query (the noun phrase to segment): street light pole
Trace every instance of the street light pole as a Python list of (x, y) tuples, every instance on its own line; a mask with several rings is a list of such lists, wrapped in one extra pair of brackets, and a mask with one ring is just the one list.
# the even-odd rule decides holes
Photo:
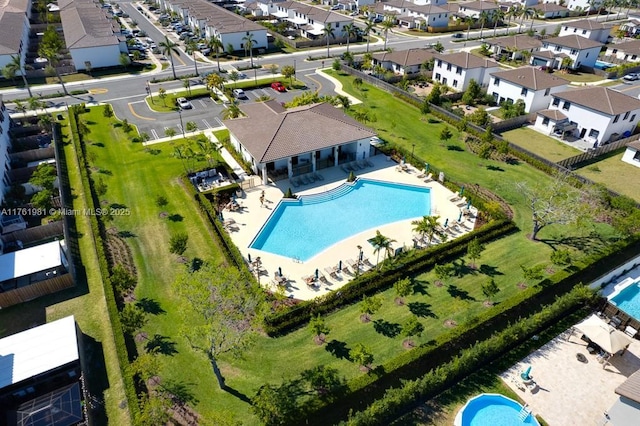
[(178, 110), (179, 118), (180, 118), (180, 122), (183, 138), (185, 138), (185, 131), (183, 122), (182, 117), (181, 110)]
[(294, 75), (294, 79), (296, 79), (296, 59), (293, 59), (293, 63)]

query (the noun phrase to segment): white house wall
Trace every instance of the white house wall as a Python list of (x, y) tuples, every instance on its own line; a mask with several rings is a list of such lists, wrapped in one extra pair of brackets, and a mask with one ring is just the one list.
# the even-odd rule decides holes
[(613, 45), (607, 49), (604, 55), (609, 56), (615, 56), (618, 60), (622, 60), (627, 61), (636, 62), (640, 61), (640, 55), (636, 54), (630, 54), (623, 51), (617, 49), (616, 45)]
[[(241, 32), (225, 33), (220, 34), (220, 38), (225, 49), (229, 44), (233, 44), (234, 50), (244, 50), (244, 43), (243, 38), (247, 36), (246, 30)], [(267, 38), (267, 30), (263, 29), (265, 30), (251, 31), (249, 32), (253, 34), (255, 42), (253, 46), (254, 49), (259, 48), (266, 48), (268, 43)]]
[(498, 95), (496, 101), (501, 103), (501, 99), (505, 101), (511, 99), (514, 103), (521, 98), (525, 103), (525, 113), (534, 112), (547, 108), (552, 98), (552, 94), (558, 92), (568, 89), (566, 85), (549, 88), (547, 93), (547, 89), (543, 89), (535, 91), (531, 89), (527, 89), (526, 95), (522, 95), (523, 87), (514, 83), (500, 79), (499, 84), (495, 85), (496, 77), (492, 75), (487, 92), (487, 93), (495, 97), (496, 92)]
[(638, 153), (639, 152), (635, 149), (631, 148), (627, 148), (624, 153), (622, 159), (623, 162), (627, 163), (640, 168), (640, 158), (636, 159), (634, 158)]
[[(569, 0), (565, 5), (568, 9), (573, 10), (579, 10), (588, 11), (593, 9), (591, 5), (590, 4), (590, 0)], [(602, 5), (602, 0), (596, 0), (595, 4), (597, 8), (598, 7)]]
[[(436, 58), (436, 66), (434, 66), (433, 74), (433, 78), (441, 83), (451, 87), (454, 91), (461, 92), (467, 89), (469, 84), (472, 79), (476, 80), (482, 87), (487, 87), (490, 78), (489, 73), (497, 70), (496, 67), (487, 69), (482, 67), (469, 69), (465, 69), (461, 67), (461, 74), (458, 73), (456, 65), (451, 64), (451, 70), (447, 70), (447, 64), (444, 60), (441, 66), (437, 66), (438, 61)], [(454, 82), (458, 82), (456, 86), (454, 86)]]
[(90, 48), (70, 49), (70, 54), (77, 70), (82, 70), (86, 69), (85, 64), (86, 61), (91, 61), (91, 68), (111, 67), (120, 65), (120, 45), (109, 45), (111, 46), (92, 47)]
[(572, 27), (570, 23), (561, 26), (559, 36), (572, 35), (577, 35), (581, 37), (593, 40), (604, 44), (607, 43), (610, 33), (610, 29), (599, 29), (591, 30)]
[(540, 50), (543, 51), (550, 51), (556, 54), (563, 53), (569, 56), (573, 62), (570, 68), (575, 69), (581, 66), (594, 67), (596, 61), (602, 47), (598, 46), (592, 48), (579, 50), (570, 48), (565, 46), (557, 46), (549, 43), (548, 47), (543, 46)]

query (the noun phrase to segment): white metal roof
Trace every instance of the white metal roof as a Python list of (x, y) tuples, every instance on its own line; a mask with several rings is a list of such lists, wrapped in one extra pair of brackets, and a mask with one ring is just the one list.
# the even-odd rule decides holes
[(0, 339), (0, 389), (41, 374), (79, 359), (75, 320), (73, 315), (65, 318)]
[(26, 276), (31, 274), (60, 266), (62, 264), (60, 243), (58, 240), (10, 253), (0, 256), (0, 282), (11, 279)]

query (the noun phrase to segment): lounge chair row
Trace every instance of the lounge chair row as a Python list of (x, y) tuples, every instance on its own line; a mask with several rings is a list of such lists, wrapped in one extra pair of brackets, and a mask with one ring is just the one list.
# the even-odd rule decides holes
[(362, 160), (353, 161), (349, 163), (345, 163), (340, 165), (341, 169), (346, 173), (354, 172), (357, 171), (362, 170), (368, 167), (373, 167), (373, 163), (366, 159), (362, 159)]
[(289, 180), (294, 187), (298, 187), (302, 185), (307, 185), (313, 183), (317, 181), (323, 181), (324, 177), (320, 173), (316, 172), (306, 174), (295, 177), (293, 177)]

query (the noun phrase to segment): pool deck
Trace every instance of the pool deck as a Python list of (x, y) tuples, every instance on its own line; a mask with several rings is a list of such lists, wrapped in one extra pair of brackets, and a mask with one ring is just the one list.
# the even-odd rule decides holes
[(626, 288), (635, 282), (640, 280), (640, 266), (638, 266), (625, 273), (618, 277), (613, 281), (606, 285), (601, 291), (602, 296), (609, 300)]
[[(589, 353), (586, 348), (586, 342), (580, 339), (580, 333), (571, 334), (571, 328), (500, 375), (501, 379), (527, 403), (534, 413), (541, 416), (549, 425), (598, 425), (611, 424), (606, 422), (605, 414), (619, 398), (613, 391), (632, 374), (640, 368), (640, 342), (634, 338), (629, 348), (623, 355), (618, 354), (611, 359), (609, 364), (600, 364), (596, 356)], [(536, 391), (522, 390), (520, 375), (529, 365), (532, 366), (531, 375), (540, 388)], [(587, 359), (586, 363), (580, 362), (576, 357), (580, 353)]]
[[(230, 228), (230, 235), (246, 260), (250, 254), (252, 261), (260, 256), (262, 273), (259, 277), (261, 284), (275, 290), (274, 275), (281, 267), (283, 276), (287, 278), (285, 294), (295, 299), (308, 300), (338, 289), (354, 277), (342, 273), (337, 280), (330, 277), (324, 268), (337, 266), (341, 259), (346, 266), (348, 260), (358, 258), (359, 252), (357, 246), (361, 245), (365, 258), (375, 265), (378, 258), (367, 240), (375, 235), (376, 229), (389, 238), (397, 241), (391, 246), (395, 249), (404, 246), (412, 249), (414, 242), (411, 221), (419, 218), (405, 220), (378, 227), (359, 233), (332, 246), (305, 262), (259, 250), (248, 248), (251, 243), (291, 184), (288, 179), (265, 185), (257, 186), (247, 190), (238, 201), (242, 208), (236, 211), (223, 211), (225, 221), (232, 219), (236, 223)], [(374, 165), (354, 173), (359, 177), (426, 187), (431, 188), (431, 203), (432, 215), (438, 215), (442, 224), (448, 217), (450, 225), (459, 218), (460, 207), (448, 200), (455, 194), (436, 181), (425, 183), (423, 179), (417, 177), (421, 172), (409, 166), (408, 171), (397, 171), (397, 164), (382, 154), (368, 159)], [(296, 195), (316, 194), (335, 188), (346, 181), (347, 175), (339, 166), (319, 171), (325, 180), (297, 188), (291, 187)], [(316, 268), (327, 278), (328, 282), (312, 288), (307, 285), (302, 277), (315, 275)], [(472, 220), (467, 222), (471, 230), (477, 210), (472, 207)], [(264, 208), (260, 206), (260, 197), (263, 190), (265, 194)], [(470, 231), (460, 228), (459, 232), (450, 239)], [(385, 253), (380, 253), (381, 261)]]

